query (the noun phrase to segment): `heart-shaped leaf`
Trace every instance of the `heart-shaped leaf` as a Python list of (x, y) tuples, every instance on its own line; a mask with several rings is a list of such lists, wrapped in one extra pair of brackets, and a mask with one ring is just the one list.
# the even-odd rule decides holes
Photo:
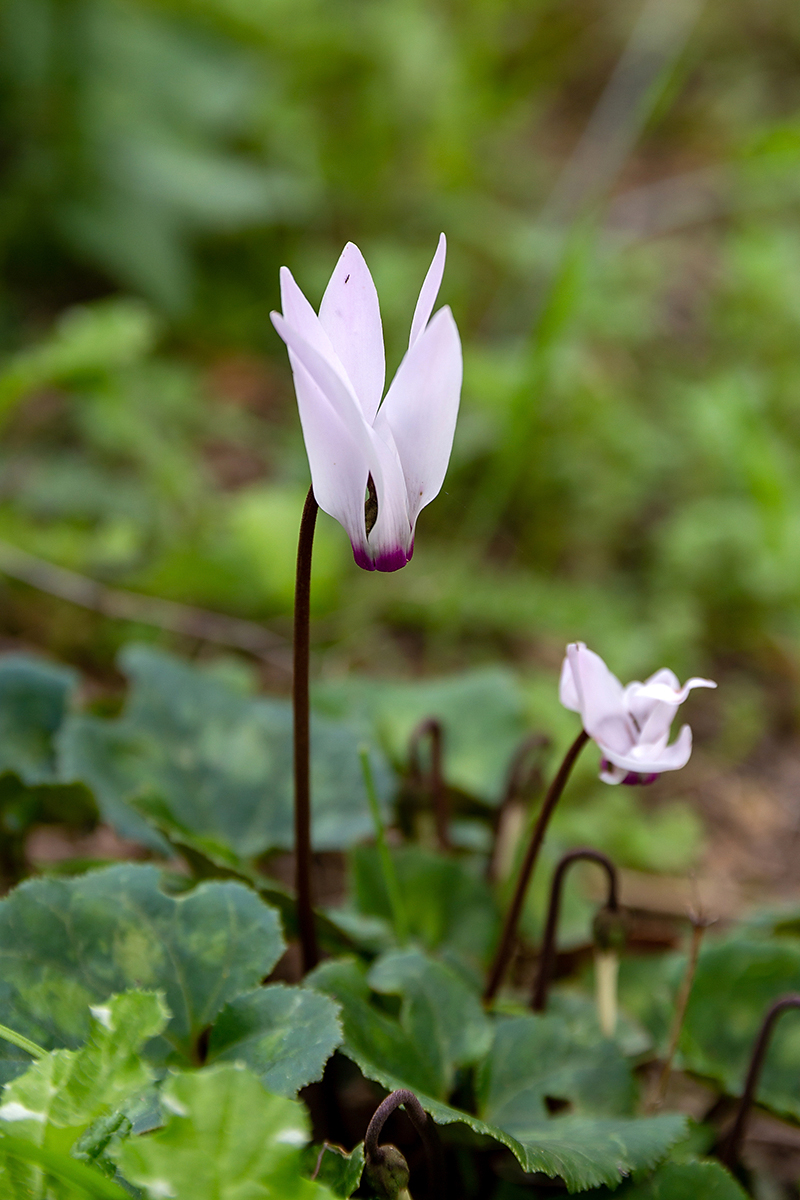
[[(207, 671), (148, 647), (130, 645), (122, 654), (122, 665), (133, 684), (123, 716), (115, 721), (79, 715), (68, 719), (59, 740), (61, 778), (82, 780), (92, 788), (105, 818), (123, 834), (164, 850), (167, 843), (130, 804), (137, 797), (141, 805), (157, 801), (161, 812), (179, 827), (249, 860), (271, 849), (291, 849), (293, 842), (292, 709), (288, 701), (247, 697)], [(321, 717), (312, 719), (312, 836), (315, 849), (341, 849), (373, 833), (373, 827), (358, 758), (358, 737), (343, 724)], [(380, 795), (385, 797), (389, 784), (386, 768), (376, 760), (375, 775)]]
[(176, 899), (160, 889), (160, 873), (152, 866), (127, 864), (93, 872), (70, 880), (38, 879), (23, 884), (0, 903), (0, 1021), (46, 1046), (76, 1046), (88, 1036), (89, 1005), (104, 1001), (110, 993), (136, 987), (162, 989), (172, 1017), (164, 1034), (150, 1045), (150, 1055), (170, 1061), (193, 1062), (200, 1035), (228, 1001), (253, 988), (271, 969), (284, 948), (278, 916), (250, 889), (236, 882), (207, 883)]
[[(686, 1120), (678, 1114), (667, 1114), (653, 1118), (580, 1116), (543, 1118), (535, 1107), (527, 1124), (522, 1119), (522, 1104), (515, 1110), (512, 1102), (523, 1090), (518, 1075), (503, 1097), (500, 1087), (495, 1094), (510, 1105), (518, 1124), (513, 1133), (471, 1114), (452, 1107), (431, 1093), (443, 1086), (426, 1053), (397, 1022), (372, 1006), (366, 972), (354, 961), (339, 960), (322, 964), (308, 977), (314, 986), (334, 996), (342, 1006), (343, 1052), (357, 1064), (364, 1075), (391, 1090), (409, 1087), (439, 1124), (463, 1123), (477, 1133), (493, 1138), (511, 1150), (526, 1171), (562, 1177), (572, 1192), (604, 1184), (615, 1186), (628, 1172), (655, 1166), (684, 1133)], [(551, 1079), (539, 1077), (540, 1096), (550, 1096), (562, 1087), (565, 1074), (552, 1064)], [(585, 1099), (586, 1079), (580, 1079), (581, 1088), (565, 1073), (571, 1090)]]
[(32, 1064), (25, 1073), (5, 1087), (0, 1114), (6, 1132), (26, 1137), (37, 1144), (45, 1144), (48, 1127), (86, 1127), (100, 1114), (117, 1106), (136, 1091), (147, 1086), (153, 1076), (137, 1053), (145, 1042), (162, 1032), (170, 1016), (157, 993), (128, 992), (110, 998), (106, 1003), (92, 1007), (87, 1043), (77, 1051), (59, 1050), (51, 1052)]
[(411, 1042), (420, 1050), (439, 1081), (436, 1095), (447, 1095), (453, 1086), (456, 1067), (474, 1064), (485, 1055), (492, 1041), (492, 1026), (482, 1007), (477, 989), (469, 985), (452, 967), (428, 957), (417, 949), (390, 951), (375, 962), (368, 974), (368, 984), (374, 992), (402, 996), (400, 1024)]
[(270, 1091), (285, 1096), (293, 1096), (300, 1088), (321, 1077), (325, 1062), (341, 1042), (341, 1028), (338, 1018), (338, 1006), (327, 996), (308, 988), (290, 987), (277, 984), (244, 994), (227, 1004), (217, 1018), (210, 1036), (207, 1061), (241, 1061), (247, 1065)]
[(279, 1197), (283, 1200), (322, 1200), (333, 1195), (326, 1187), (301, 1176), (301, 1150), (309, 1140), (309, 1122), (304, 1106), (297, 1101), (270, 1094), (248, 1069), (231, 1064), (222, 1064), (202, 1071), (173, 1076), (167, 1083), (162, 1094), (167, 1117), (163, 1128), (144, 1137), (130, 1138), (114, 1150), (123, 1176), (142, 1189), (148, 1200), (162, 1200), (166, 1195), (177, 1200), (235, 1200), (247, 1196)]
[(547, 1118), (547, 1100), (569, 1105), (573, 1112), (603, 1116), (632, 1114), (636, 1095), (630, 1066), (614, 1042), (589, 1035), (579, 1036), (560, 1016), (532, 1015), (497, 1020), (490, 1053), (482, 1065), (479, 1083), (479, 1111), (486, 1121), (518, 1136)]

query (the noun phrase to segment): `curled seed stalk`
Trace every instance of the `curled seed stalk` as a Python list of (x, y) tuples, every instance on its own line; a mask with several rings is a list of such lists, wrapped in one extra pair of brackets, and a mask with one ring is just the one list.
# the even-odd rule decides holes
[(564, 881), (569, 868), (578, 861), (587, 861), (596, 863), (604, 869), (608, 882), (606, 913), (616, 916), (619, 910), (618, 895), (618, 879), (615, 864), (603, 853), (591, 848), (580, 848), (568, 852), (559, 861), (554, 872), (551, 887), (543, 942), (538, 971), (531, 1002), (532, 1009), (537, 1012), (545, 1012), (548, 990), (555, 958), (556, 938)]
[(386, 1200), (403, 1200), (407, 1193), (408, 1169), (404, 1159), (396, 1147), (389, 1145), (379, 1145), (379, 1138), (386, 1120), (398, 1107), (403, 1106), (423, 1143), (428, 1167), (428, 1190), (431, 1200), (441, 1200), (443, 1195), (444, 1175), (440, 1145), (432, 1119), (426, 1114), (415, 1094), (408, 1089), (398, 1089), (387, 1096), (376, 1110), (371, 1119), (364, 1138), (365, 1161), (370, 1181), (385, 1193)]
[(776, 1000), (767, 1011), (754, 1044), (742, 1096), (739, 1103), (734, 1123), (719, 1158), (729, 1169), (733, 1169), (738, 1160), (740, 1147), (750, 1109), (754, 1099), (762, 1067), (774, 1026), (781, 1015), (791, 1009), (800, 1009), (800, 994), (790, 994)]

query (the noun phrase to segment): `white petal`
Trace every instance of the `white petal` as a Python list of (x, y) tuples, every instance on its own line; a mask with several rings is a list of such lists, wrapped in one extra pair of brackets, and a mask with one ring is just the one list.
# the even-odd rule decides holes
[(288, 268), (282, 267), (280, 272), (282, 315), (289, 326), (293, 329), (332, 366), (352, 390), (346, 371), (337, 354), (329, 337), (313, 308), (297, 284)]
[[(409, 520), (404, 479), (397, 452), (387, 427), (384, 438), (365, 421), (358, 402), (346, 383), (329, 363), (277, 314), (272, 313), (273, 325), (289, 347), (315, 494), (320, 506), (342, 523), (350, 536), (357, 563), (365, 569), (396, 570), (410, 559), (413, 548), (413, 531)], [(366, 534), (364, 505), (368, 474), (373, 477), (378, 503), (378, 517), (368, 539)], [(307, 419), (303, 420), (302, 406), (307, 411)], [(316, 386), (315, 393), (307, 385)]]
[(580, 712), (580, 701), (576, 687), (569, 658), (565, 656), (562, 666), (559, 687), (559, 698), (562, 705), (571, 711)]
[(621, 783), (628, 777), (629, 772), (610, 763), (602, 767), (599, 775), (600, 780), (608, 784), (616, 785)]
[(671, 746), (638, 744), (626, 753), (620, 753), (613, 747), (598, 741), (601, 750), (611, 763), (627, 771), (642, 773), (658, 773), (682, 768), (691, 756), (692, 742), (691, 728), (685, 724), (681, 729), (677, 739)]
[(369, 562), (363, 561), (356, 554), (356, 561), (365, 568), (386, 571), (394, 571), (405, 565), (413, 555), (413, 528), (409, 515), (404, 478), (397, 451), (391, 440), (384, 441), (379, 432), (370, 430), (373, 435), (373, 451), (380, 465), (379, 471), (372, 471), (378, 502), (378, 516), (368, 538), (367, 555)]
[(415, 309), (411, 327), (409, 342), (409, 348), (414, 344), (424, 331), (430, 318), (442, 282), (446, 256), (446, 239), (443, 232), (439, 240), (436, 251), (423, 283)]
[[(353, 399), (346, 395), (336, 404), (332, 403), (328, 391), (333, 388), (329, 377), (325, 391), (319, 386), (321, 357), (277, 314), (272, 314), (275, 327), (289, 348), (300, 417), (311, 473), (314, 495), (320, 507), (342, 524), (349, 536), (355, 552), (366, 552), (367, 542), (365, 524), (364, 501), (368, 474), (371, 469), (369, 436), (363, 427), (363, 419)], [(312, 360), (316, 356), (317, 379), (312, 378), (307, 366)], [(331, 377), (338, 379), (332, 368), (328, 368)], [(345, 385), (339, 380), (339, 387), (344, 389)]]
[(445, 307), (439, 311), (420, 337), (406, 353), (375, 420), (375, 428), (387, 442), (393, 441), (398, 451), (407, 489), (409, 518), (413, 529), (419, 511), (437, 495), (443, 483), (450, 456), (459, 404), (462, 375), (462, 358), (459, 336), (451, 311)]
[(697, 677), (693, 677), (684, 684), (681, 689), (677, 684), (677, 679), (675, 687), (660, 681), (649, 681), (644, 684), (640, 685), (639, 695), (677, 706), (683, 703), (691, 690), (698, 687), (711, 688), (717, 688), (716, 682)]
[(346, 372), (367, 421), (372, 423), (383, 393), (385, 374), (384, 344), (378, 297), (373, 280), (362, 254), (353, 243), (347, 243), (335, 267), (321, 302), (319, 320)]
[(579, 702), (584, 729), (602, 747), (612, 745), (618, 753), (625, 753), (635, 742), (635, 731), (623, 703), (623, 687), (599, 656), (586, 648), (582, 642), (568, 646), (567, 651)]
[(671, 727), (677, 712), (677, 705), (669, 703), (647, 700), (646, 702), (649, 706), (647, 717), (639, 723), (638, 741), (644, 745), (665, 744), (668, 740)]

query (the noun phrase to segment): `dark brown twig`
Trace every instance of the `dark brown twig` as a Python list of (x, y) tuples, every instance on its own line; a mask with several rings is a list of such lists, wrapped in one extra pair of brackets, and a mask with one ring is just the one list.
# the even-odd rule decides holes
[(604, 853), (590, 848), (580, 848), (566, 853), (557, 864), (552, 881), (545, 930), (538, 971), (532, 995), (531, 1006), (534, 1012), (545, 1012), (548, 991), (555, 955), (556, 937), (564, 880), (568, 870), (576, 861), (592, 861), (603, 867), (608, 877), (607, 910), (613, 913), (618, 912), (618, 881), (616, 867)]
[(0, 573), (54, 597), (109, 618), (149, 625), (184, 636), (245, 651), (287, 672), (290, 668), (288, 645), (280, 636), (266, 629), (256, 622), (141, 593), (108, 586), (93, 579), (35, 556), (5, 541), (0, 541)]
[(517, 926), (527, 890), (551, 816), (563, 792), (574, 764), (582, 748), (589, 740), (588, 734), (583, 729), (568, 750), (548, 790), (534, 828), (509, 909), (507, 913), (499, 945), (484, 994), (484, 1003), (490, 1003), (496, 994), (508, 965), (515, 940)]
[(660, 1075), (653, 1107), (658, 1109), (664, 1102), (675, 1056), (683, 1026), (696, 971), (702, 941), (705, 931), (713, 921), (699, 914), (691, 913), (690, 917), (692, 928), (692, 937), (686, 969), (676, 999), (674, 1016), (667, 1053)]
[[(409, 746), (409, 757), (412, 775), (418, 786), (429, 789), (433, 804), (437, 841), (440, 851), (447, 852), (452, 848), (449, 836), (449, 825), (450, 815), (447, 789), (443, 774), (443, 725), (437, 718), (432, 717), (424, 720), (416, 727), (411, 736)], [(426, 775), (421, 762), (420, 745), (426, 737), (430, 742), (430, 768)]]
[(415, 1094), (407, 1089), (398, 1089), (389, 1094), (377, 1108), (370, 1121), (364, 1139), (365, 1158), (367, 1166), (373, 1168), (380, 1167), (385, 1157), (385, 1149), (379, 1145), (379, 1138), (386, 1120), (398, 1107), (403, 1106), (423, 1143), (428, 1169), (429, 1196), (434, 1200), (443, 1196), (444, 1175), (440, 1145), (432, 1119), (426, 1114)]
[(800, 1009), (800, 994), (790, 994), (775, 1001), (767, 1011), (754, 1045), (742, 1095), (732, 1129), (719, 1156), (721, 1161), (732, 1170), (738, 1160), (740, 1146), (750, 1109), (753, 1102), (764, 1060), (775, 1023), (782, 1014), (790, 1009)]
[(310, 589), (313, 542), (318, 506), (313, 493), (309, 488), (302, 515), (298, 543), (294, 619), (293, 670), (294, 766), (294, 813), (297, 911), (304, 974), (310, 971), (319, 961), (311, 893), (310, 727), (309, 676), (310, 632)]

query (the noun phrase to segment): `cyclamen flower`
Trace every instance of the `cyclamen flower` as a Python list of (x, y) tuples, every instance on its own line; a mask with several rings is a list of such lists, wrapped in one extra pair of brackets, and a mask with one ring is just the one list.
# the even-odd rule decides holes
[(716, 682), (700, 678), (692, 678), (681, 687), (677, 678), (670, 669), (659, 670), (644, 683), (633, 682), (624, 687), (608, 668), (601, 658), (582, 643), (568, 645), (560, 679), (560, 701), (566, 708), (580, 713), (585, 731), (597, 744), (602, 752), (600, 779), (610, 784), (651, 784), (661, 772), (683, 768), (691, 755), (692, 735), (689, 725), (682, 726), (676, 742), (669, 744), (670, 729), (678, 708), (693, 687), (716, 688)]
[(341, 523), (350, 538), (356, 563), (366, 570), (394, 571), (405, 565), (412, 556), (417, 515), (440, 491), (449, 461), (461, 389), (462, 360), (459, 336), (450, 308), (444, 307), (430, 320), (444, 271), (446, 244), (443, 234), (420, 292), (412, 322), (409, 347), (381, 404), (386, 370), (378, 295), (363, 256), (354, 244), (347, 243), (329, 281), (317, 316), (286, 267), (281, 270), (282, 314), (271, 313), (275, 328), (288, 347), (315, 498), (322, 509)]

